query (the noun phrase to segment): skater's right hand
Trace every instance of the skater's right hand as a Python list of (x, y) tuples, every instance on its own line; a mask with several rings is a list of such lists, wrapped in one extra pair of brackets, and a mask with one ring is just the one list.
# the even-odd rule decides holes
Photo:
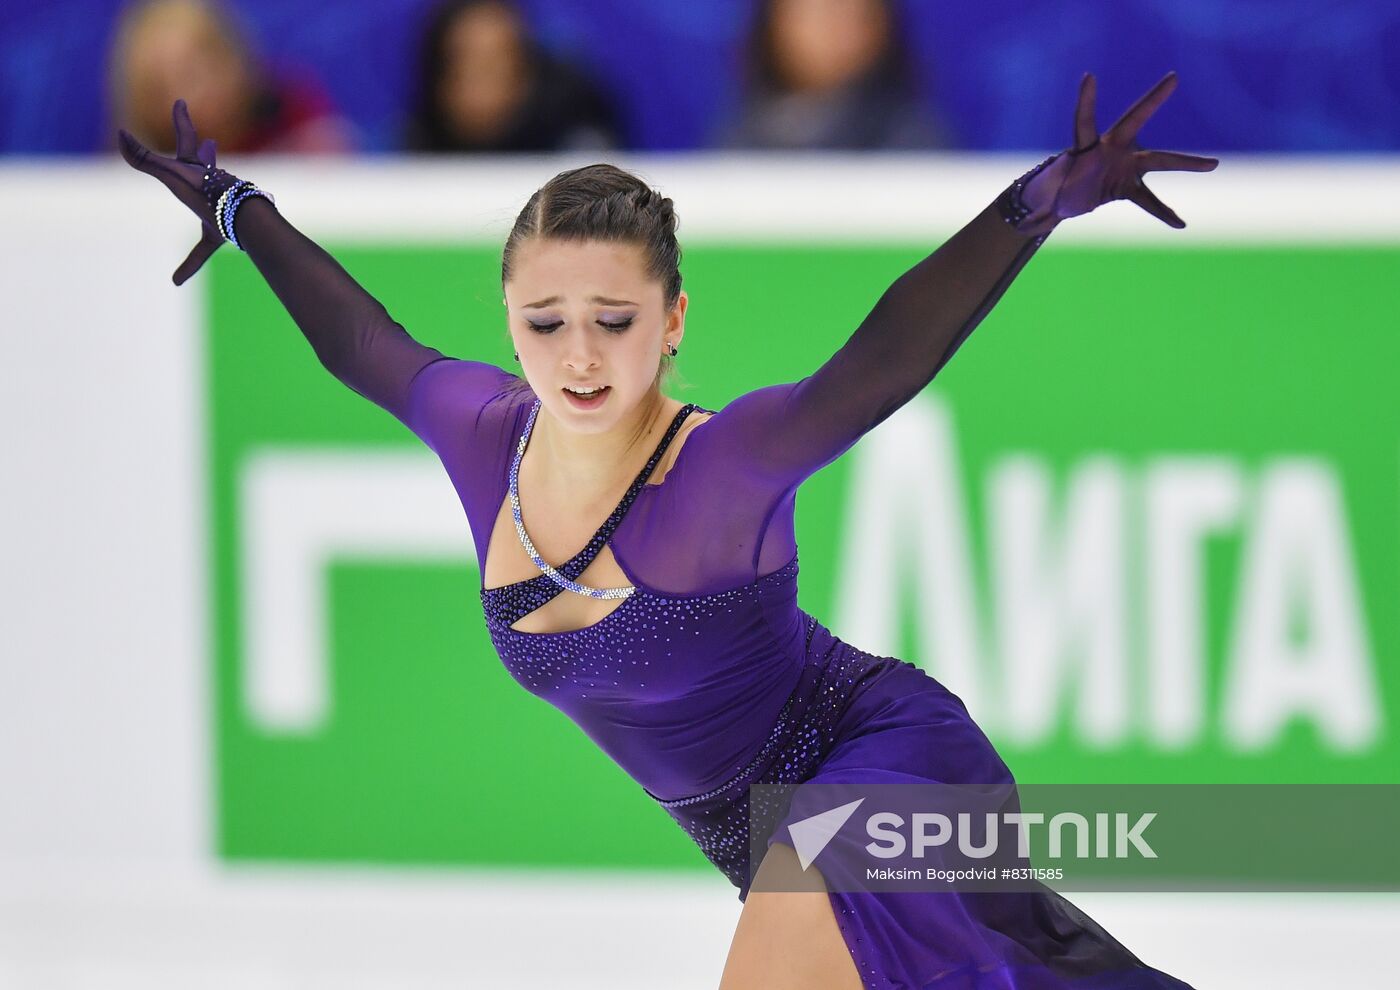
[(125, 130), (118, 130), (119, 146), (123, 157), (132, 167), (157, 178), (201, 219), (203, 231), (199, 242), (173, 274), (173, 283), (180, 286), (195, 273), (225, 240), (215, 225), (214, 209), (205, 191), (205, 177), (215, 171), (216, 144), (212, 138), (199, 141), (185, 101), (181, 99), (175, 102), (172, 113), (177, 141), (176, 157), (172, 158), (153, 153)]
[(1046, 234), (1063, 220), (1085, 214), (1112, 200), (1129, 200), (1172, 228), (1183, 229), (1186, 224), (1143, 183), (1145, 173), (1160, 171), (1212, 172), (1218, 165), (1219, 159), (1176, 152), (1141, 149), (1136, 139), (1139, 131), (1176, 88), (1177, 74), (1170, 71), (1102, 134), (1098, 133), (1095, 114), (1096, 80), (1091, 72), (1082, 78), (1074, 123), (1075, 143), (1028, 182), (1023, 193), (1024, 204), (1033, 210), (1017, 227), (1025, 234)]

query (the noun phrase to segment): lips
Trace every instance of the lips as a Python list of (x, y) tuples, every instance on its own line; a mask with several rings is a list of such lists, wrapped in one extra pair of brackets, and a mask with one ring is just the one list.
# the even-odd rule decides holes
[(589, 397), (580, 396), (566, 387), (561, 388), (570, 402), (575, 408), (590, 409), (601, 405), (610, 391), (610, 387), (604, 386)]

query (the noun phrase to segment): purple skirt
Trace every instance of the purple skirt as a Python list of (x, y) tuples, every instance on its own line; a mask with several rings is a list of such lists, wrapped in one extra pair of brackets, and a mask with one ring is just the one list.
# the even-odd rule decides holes
[[(800, 680), (759, 753), (728, 782), (704, 794), (659, 802), (746, 899), (750, 882), (750, 784), (985, 784), (1015, 786), (1011, 773), (957, 696), (921, 669), (899, 659), (869, 655), (841, 641), (809, 616), (807, 660)], [(1145, 964), (1060, 894), (1043, 886), (1033, 891), (827, 891), (835, 917), (865, 987), (954, 990), (1189, 990), (1189, 985)], [(787, 841), (786, 824), (803, 816), (784, 808), (756, 809), (764, 846)]]

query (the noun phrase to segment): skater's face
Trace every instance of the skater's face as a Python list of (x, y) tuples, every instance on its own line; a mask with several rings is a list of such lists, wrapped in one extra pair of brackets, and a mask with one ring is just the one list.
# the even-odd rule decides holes
[[(644, 251), (641, 245), (594, 240), (570, 241), (533, 237), (519, 243), (510, 279), (504, 286), (510, 331), (525, 377), (546, 408), (566, 427), (589, 433), (603, 433), (635, 414), (639, 403), (658, 396), (661, 355), (681, 341), (688, 298), (682, 291), (674, 307), (666, 308), (662, 283), (646, 273)], [(607, 386), (607, 393), (596, 407), (582, 407), (564, 391), (569, 386)]]

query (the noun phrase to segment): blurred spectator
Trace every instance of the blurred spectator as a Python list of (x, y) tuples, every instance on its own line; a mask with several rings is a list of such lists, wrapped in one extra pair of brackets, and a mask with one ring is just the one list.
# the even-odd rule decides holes
[(529, 35), (519, 10), (504, 0), (452, 0), (434, 11), (422, 38), (415, 109), (407, 129), (406, 146), (415, 151), (531, 152), (610, 149), (619, 145), (618, 114), (599, 88), (579, 71), (544, 51)]
[(721, 128), (717, 143), (726, 148), (781, 149), (923, 149), (949, 146), (947, 134), (919, 99), (903, 30), (891, 0), (760, 0), (747, 55), (747, 94), (740, 114)]
[(185, 98), (200, 134), (215, 138), (220, 152), (330, 153), (352, 151), (356, 143), (353, 127), (336, 113), (323, 87), (306, 73), (274, 77), (260, 66), (229, 12), (206, 0), (143, 0), (124, 9), (110, 56), (110, 95), (115, 125), (124, 127), (150, 147), (168, 154), (175, 150), (171, 108), (177, 98)]

